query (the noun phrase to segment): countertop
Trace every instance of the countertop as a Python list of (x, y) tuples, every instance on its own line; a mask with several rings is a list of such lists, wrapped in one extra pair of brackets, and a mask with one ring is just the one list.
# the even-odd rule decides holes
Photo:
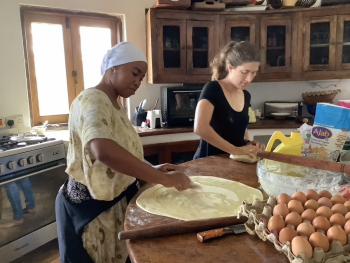
[[(303, 124), (298, 121), (294, 119), (279, 120), (271, 119), (264, 119), (262, 120), (258, 119), (256, 123), (251, 123), (248, 125), (248, 129), (295, 129), (301, 126)], [(169, 128), (165, 128), (151, 129), (147, 128), (135, 127), (135, 128), (138, 133), (140, 137), (169, 134), (184, 133), (194, 132), (193, 131), (193, 127), (185, 127)]]
[[(228, 235), (205, 243), (201, 243), (197, 241), (195, 232), (190, 234), (184, 234), (140, 240), (131, 240), (127, 241), (127, 245), (130, 257), (133, 263), (178, 263), (191, 262), (195, 263), (232, 262), (245, 262), (249, 263), (254, 262), (288, 262), (286, 257), (275, 250), (273, 245), (269, 242), (263, 242), (256, 236), (252, 236), (248, 234), (236, 235)], [(256, 188), (258, 183), (256, 172), (256, 164), (247, 164), (234, 161), (225, 156), (211, 156), (181, 164), (185, 169), (185, 174), (191, 175), (215, 176), (235, 180)], [(154, 225), (176, 221), (176, 219), (153, 215), (146, 212), (137, 207), (135, 201), (137, 197), (136, 195), (128, 206), (124, 226), (126, 230), (134, 229), (138, 227)]]
[[(164, 128), (155, 129), (143, 128), (134, 126), (135, 129), (141, 138), (143, 145), (147, 145), (172, 142), (183, 141), (199, 140), (199, 136), (193, 133), (193, 127)], [(286, 134), (289, 134), (291, 130), (293, 130), (301, 126), (301, 123), (293, 119), (280, 120), (268, 119), (260, 120), (258, 119), (256, 123), (249, 124), (248, 129), (253, 139), (254, 135), (270, 135), (276, 130), (280, 130)], [(45, 135), (52, 138), (60, 139), (67, 143), (69, 140), (69, 132), (66, 126), (63, 128), (58, 128), (50, 129), (46, 130)]]

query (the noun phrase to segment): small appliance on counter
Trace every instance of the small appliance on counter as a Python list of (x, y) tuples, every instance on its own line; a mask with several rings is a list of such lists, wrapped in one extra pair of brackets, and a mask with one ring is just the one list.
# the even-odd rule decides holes
[(202, 89), (202, 85), (183, 85), (185, 86), (161, 87), (161, 111), (164, 123), (168, 127), (188, 127), (193, 125), (196, 106)]
[(302, 108), (302, 103), (299, 101), (266, 101), (264, 104), (264, 116), (265, 118), (278, 119), (286, 119), (288, 118), (297, 119), (301, 116)]

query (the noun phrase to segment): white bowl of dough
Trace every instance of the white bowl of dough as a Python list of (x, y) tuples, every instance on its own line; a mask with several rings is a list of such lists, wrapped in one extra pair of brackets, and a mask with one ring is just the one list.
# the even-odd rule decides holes
[(337, 187), (342, 181), (342, 174), (328, 171), (304, 167), (270, 160), (262, 159), (257, 163), (257, 173), (260, 184), (262, 188), (268, 195), (277, 196), (282, 193), (286, 193), (290, 195), (298, 191), (306, 191), (309, 189), (313, 189), (317, 191), (327, 190), (331, 192), (335, 192)]

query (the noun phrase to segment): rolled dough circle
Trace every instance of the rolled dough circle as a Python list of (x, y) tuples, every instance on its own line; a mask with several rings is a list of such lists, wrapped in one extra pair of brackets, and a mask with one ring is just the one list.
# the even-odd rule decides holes
[(150, 213), (182, 220), (196, 220), (214, 218), (233, 216), (237, 216), (241, 205), (244, 200), (250, 203), (257, 199), (262, 200), (263, 196), (259, 190), (238, 182), (217, 177), (207, 176), (192, 176), (191, 179), (198, 187), (181, 191), (179, 191), (174, 188), (167, 188), (161, 185), (156, 185), (147, 189), (137, 198), (136, 203), (140, 208)]

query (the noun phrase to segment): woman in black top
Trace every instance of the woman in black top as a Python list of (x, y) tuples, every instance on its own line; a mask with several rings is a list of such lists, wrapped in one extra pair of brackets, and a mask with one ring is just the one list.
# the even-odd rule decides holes
[(248, 141), (247, 127), (249, 119), (248, 112), (251, 97), (249, 92), (246, 89), (255, 77), (260, 65), (257, 52), (249, 42), (229, 42), (216, 56), (211, 65), (213, 73), (212, 80), (205, 85), (201, 93), (196, 109), (194, 125), (194, 132), (201, 137), (199, 146), (195, 154), (194, 159), (218, 154), (227, 153), (235, 155), (247, 155), (255, 159), (257, 153), (263, 146), (253, 142)]

